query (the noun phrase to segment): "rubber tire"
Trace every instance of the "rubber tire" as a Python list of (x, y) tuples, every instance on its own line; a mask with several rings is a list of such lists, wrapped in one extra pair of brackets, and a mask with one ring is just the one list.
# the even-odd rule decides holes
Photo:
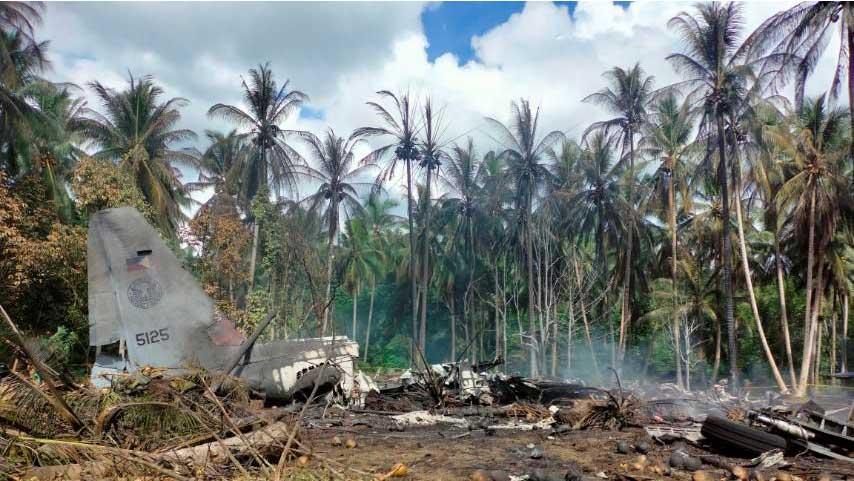
[(706, 418), (701, 429), (702, 435), (714, 444), (717, 442), (732, 448), (740, 453), (747, 453), (753, 455), (758, 455), (773, 449), (781, 449), (785, 451), (787, 447), (787, 441), (783, 437), (754, 428), (742, 423), (736, 422), (719, 416), (711, 415)]

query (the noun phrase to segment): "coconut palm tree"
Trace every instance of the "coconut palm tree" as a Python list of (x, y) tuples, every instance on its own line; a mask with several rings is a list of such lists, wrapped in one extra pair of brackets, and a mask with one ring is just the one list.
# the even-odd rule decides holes
[(421, 285), (420, 318), (419, 346), (422, 353), (426, 356), (427, 306), (430, 272), (431, 218), (433, 200), (431, 196), (434, 172), (438, 174), (443, 160), (446, 156), (441, 141), (445, 127), (441, 110), (436, 111), (429, 96), (425, 101), (422, 114), (423, 136), (418, 142), (420, 157), (419, 166), (426, 171), (425, 200), (423, 207), (423, 235), (424, 239), (421, 265), (422, 271), (420, 285)]
[(311, 133), (301, 133), (309, 149), (309, 155), (315, 166), (310, 164), (299, 167), (298, 172), (307, 179), (320, 183), (315, 193), (302, 200), (308, 204), (310, 212), (321, 212), (327, 230), (326, 293), (320, 332), (324, 336), (328, 328), (331, 308), (334, 253), (334, 245), (337, 240), (340, 224), (341, 208), (348, 219), (362, 211), (358, 189), (369, 188), (371, 183), (359, 181), (376, 164), (366, 163), (358, 166), (352, 149), (362, 140), (355, 135), (347, 139), (338, 136), (330, 128), (323, 140)]
[(42, 13), (44, 9), (44, 4), (40, 2), (11, 2), (5, 1), (0, 4), (0, 33), (4, 38), (4, 42), (0, 42), (0, 84), (11, 89), (17, 88), (21, 79), (18, 63), (14, 57), (22, 51), (29, 51), (31, 58), (37, 59), (42, 66), (46, 65), (45, 50), (48, 44), (47, 42), (37, 42), (34, 37), (34, 27), (42, 22)]
[[(586, 133), (599, 129), (617, 136), (622, 146), (621, 157), (628, 155), (629, 165), (626, 178), (628, 182), (626, 190), (629, 204), (634, 205), (635, 162), (635, 134), (639, 134), (647, 115), (647, 107), (653, 94), (653, 76), (646, 76), (639, 63), (628, 69), (614, 67), (602, 75), (610, 82), (609, 86), (586, 97), (583, 101), (598, 104), (618, 117), (594, 123), (587, 129)], [(617, 365), (621, 364), (624, 354), (628, 325), (631, 318), (631, 296), (630, 291), (632, 258), (635, 226), (628, 226), (625, 246), (626, 256), (622, 298)]]
[[(841, 164), (845, 157), (849, 140), (845, 125), (848, 114), (842, 108), (829, 108), (826, 104), (825, 95), (806, 99), (800, 112), (793, 116), (791, 127), (778, 129), (770, 133), (772, 140), (780, 146), (787, 158), (787, 167), (794, 172), (776, 195), (777, 208), (780, 213), (789, 216), (800, 232), (807, 230), (806, 300), (804, 326), (805, 331), (801, 367), (796, 394), (803, 395), (806, 390), (818, 325), (818, 316), (823, 288), (823, 271), (826, 248), (833, 236), (839, 221), (845, 196), (850, 196), (847, 181), (841, 173)], [(813, 271), (815, 267), (817, 271), (814, 284)]]
[(180, 172), (176, 165), (198, 166), (198, 158), (188, 149), (176, 149), (172, 145), (194, 139), (195, 135), (191, 130), (176, 128), (181, 118), (180, 109), (188, 104), (187, 100), (182, 98), (172, 98), (162, 102), (163, 90), (155, 84), (151, 75), (137, 79), (130, 75), (126, 89), (120, 91), (109, 88), (96, 81), (89, 85), (101, 102), (103, 113), (87, 109), (81, 122), (82, 134), (99, 149), (95, 157), (115, 161), (132, 172), (138, 187), (149, 204), (155, 211), (157, 223), (162, 230), (173, 236), (179, 222), (186, 218), (181, 208), (190, 206), (192, 201), (185, 186), (180, 181)]
[(240, 189), (241, 172), (246, 166), (251, 156), (250, 148), (247, 144), (245, 137), (234, 130), (224, 133), (207, 129), (204, 136), (209, 140), (209, 145), (204, 152), (199, 155), (199, 175), (197, 181), (185, 184), (188, 189), (194, 191), (213, 189), (214, 194), (208, 202), (215, 202), (216, 196), (225, 195), (237, 199), (240, 206), (247, 212), (250, 202), (245, 192)]
[(377, 192), (372, 192), (364, 203), (360, 219), (366, 225), (369, 232), (369, 242), (374, 250), (379, 254), (375, 259), (377, 270), (368, 278), (370, 291), (369, 309), (364, 344), (365, 360), (368, 361), (375, 299), (378, 283), (388, 271), (388, 266), (392, 261), (393, 239), (392, 232), (402, 219), (390, 212), (398, 205), (396, 201), (382, 196)]
[[(20, 33), (26, 42), (32, 44), (36, 44), (34, 37), (34, 27), (42, 23), (42, 14), (45, 5), (41, 2), (15, 2), (5, 1), (0, 4), (0, 32), (5, 33)], [(0, 49), (0, 62), (5, 66), (10, 66), (10, 51), (4, 50), (5, 44)], [(0, 81), (4, 82), (8, 81), (4, 74), (10, 74), (14, 77), (15, 73), (4, 70), (0, 76)]]
[[(595, 132), (586, 139), (579, 166), (581, 178), (577, 189), (567, 192), (572, 231), (583, 241), (594, 239), (596, 258), (599, 269), (598, 279), (603, 286), (603, 297), (610, 288), (611, 279), (609, 275), (608, 260), (608, 249), (611, 244), (615, 245), (625, 231), (628, 220), (632, 215), (633, 208), (622, 193), (622, 187), (626, 173), (624, 164), (615, 161), (613, 149), (613, 139), (600, 130)], [(606, 301), (601, 301), (600, 318), (606, 319), (610, 317)], [(612, 342), (616, 341), (612, 326), (611, 330)]]
[(19, 151), (24, 170), (30, 171), (41, 177), (48, 200), (53, 201), (61, 219), (70, 222), (74, 214), (74, 206), (67, 187), (75, 163), (84, 153), (78, 146), (83, 143), (80, 123), (85, 107), (85, 100), (73, 97), (70, 92), (71, 87), (41, 81), (26, 86), (23, 90), (25, 96), (30, 99), (35, 110), (25, 115), (28, 127), (19, 140), (20, 144)]
[(386, 164), (377, 177), (376, 184), (380, 186), (392, 178), (401, 161), (404, 165), (406, 173), (408, 234), (410, 254), (409, 261), (409, 270), (412, 316), (412, 337), (413, 351), (419, 340), (418, 313), (418, 290), (416, 274), (416, 247), (413, 208), (413, 187), (412, 182), (413, 162), (419, 161), (420, 155), (417, 146), (417, 134), (419, 130), (419, 124), (417, 116), (417, 107), (408, 93), (397, 94), (384, 90), (376, 93), (391, 103), (393, 107), (389, 109), (377, 102), (367, 102), (382, 120), (384, 125), (379, 127), (363, 127), (356, 130), (353, 134), (362, 137), (378, 136), (390, 139), (390, 143), (380, 146), (363, 159), (364, 162), (377, 163), (385, 159)]
[[(448, 155), (444, 170), (439, 173), (439, 179), (445, 190), (440, 200), (443, 214), (454, 219), (455, 231), (452, 238), (462, 240), (467, 270), (466, 290), (469, 291), (473, 286), (476, 260), (475, 235), (476, 224), (482, 225), (487, 220), (482, 203), (484, 172), (482, 160), (478, 157), (472, 137), (463, 145), (454, 145)], [(446, 293), (453, 287), (453, 279), (447, 276), (443, 278), (451, 283), (443, 283)], [(462, 322), (469, 322), (466, 318)]]
[(0, 140), (5, 151), (0, 167), (12, 175), (17, 175), (22, 169), (26, 170), (27, 166), (21, 166), (23, 159), (18, 151), (32, 139), (31, 123), (35, 121), (47, 123), (47, 119), (42, 118), (41, 112), (35, 105), (33, 94), (45, 91), (45, 82), (40, 76), (49, 66), (46, 56), (47, 42), (36, 43), (22, 30), (0, 31)]
[[(454, 236), (448, 236), (448, 240), (443, 243), (443, 249), (436, 262), (434, 281), (449, 313), (450, 343), (449, 362), (457, 362), (457, 310), (456, 306), (457, 290), (456, 282), (459, 271), (459, 262), (469, 263), (467, 259), (463, 259), (460, 251), (452, 240)], [(458, 223), (463, 219), (456, 218), (445, 226), (456, 229)]]
[(357, 321), (358, 299), (363, 285), (375, 286), (382, 267), (382, 253), (373, 241), (370, 227), (366, 221), (365, 213), (351, 219), (346, 223), (343, 243), (346, 266), (344, 270), (344, 281), (350, 288), (353, 300), (352, 305), (352, 339), (357, 339)]
[(780, 148), (768, 134), (784, 122), (784, 116), (771, 102), (765, 102), (755, 107), (754, 114), (746, 124), (752, 144), (747, 147), (747, 156), (751, 159), (747, 176), (762, 204), (762, 213), (764, 228), (772, 234), (772, 245), (780, 311), (780, 322), (790, 379), (790, 385), (794, 388), (797, 384), (796, 373), (792, 348), (785, 288), (785, 265), (791, 261), (785, 258), (781, 243), (784, 216), (779, 215), (776, 206), (775, 197), (786, 180), (786, 173), (780, 160), (783, 155)]
[[(835, 71), (830, 87), (831, 99), (837, 98), (842, 82), (843, 75), (847, 76), (847, 82), (849, 102), (849, 120), (854, 131), (854, 64), (850, 57), (854, 44), (854, 4), (842, 1), (804, 1), (788, 9), (781, 11), (764, 21), (745, 42), (754, 57), (763, 55), (769, 51), (780, 55), (784, 68), (774, 67), (775, 71), (780, 75), (794, 73), (795, 81), (795, 104), (799, 110), (803, 103), (806, 80), (814, 71), (829, 44), (829, 38), (838, 33), (840, 40)], [(849, 147), (850, 160), (854, 167), (854, 142)]]
[(523, 99), (519, 103), (511, 102), (511, 122), (507, 125), (491, 118), (486, 119), (496, 133), (498, 141), (504, 150), (499, 154), (507, 162), (506, 180), (513, 188), (517, 217), (521, 226), (521, 234), (524, 246), (523, 251), (527, 271), (528, 313), (528, 326), (531, 339), (529, 350), (530, 374), (535, 377), (538, 373), (538, 357), (540, 350), (535, 341), (537, 298), (534, 293), (532, 218), (534, 205), (541, 188), (553, 178), (545, 159), (547, 149), (565, 136), (560, 131), (551, 131), (540, 139), (538, 135), (539, 108), (533, 111), (528, 101)]
[[(678, 190), (683, 203), (690, 203), (691, 196), (687, 175), (690, 170), (687, 165), (692, 145), (691, 139), (693, 134), (694, 125), (689, 103), (685, 102), (680, 103), (673, 93), (668, 93), (654, 103), (650, 121), (643, 126), (643, 136), (639, 143), (639, 150), (648, 157), (661, 159), (654, 175), (656, 181), (653, 193), (657, 199), (666, 199), (667, 224), (670, 236), (670, 266), (671, 274), (670, 285), (673, 290), (671, 299), (675, 301), (678, 297), (677, 265), (678, 261), (677, 230), (677, 211), (676, 194)], [(680, 386), (684, 383), (681, 377), (680, 320), (677, 309), (671, 309), (676, 363), (677, 382)]]
[[(301, 161), (301, 157), (287, 142), (290, 132), (281, 128), (282, 123), (294, 112), (310, 99), (306, 94), (297, 90), (288, 90), (290, 84), (287, 80), (279, 87), (268, 63), (249, 70), (249, 80), (242, 79), (243, 99), (248, 109), (220, 103), (213, 105), (208, 112), (209, 116), (227, 120), (246, 130), (245, 134), (254, 145), (255, 154), (242, 171), (241, 183), (248, 199), (254, 199), (257, 193), (270, 186), (277, 196), (285, 189), (294, 187), (295, 166)], [(259, 239), (259, 224), (253, 221), (253, 244), (250, 262), (250, 291), (254, 285), (255, 271)]]
[(731, 256), (731, 242), (729, 234), (730, 196), (728, 177), (725, 119), (747, 94), (754, 68), (760, 61), (747, 62), (747, 50), (739, 47), (739, 37), (743, 24), (742, 8), (740, 4), (711, 2), (696, 5), (696, 16), (685, 11), (672, 18), (667, 25), (677, 30), (682, 38), (684, 46), (683, 52), (670, 54), (667, 59), (679, 73), (688, 77), (671, 88), (688, 90), (687, 97), (692, 103), (692, 107), (702, 112), (699, 128), (700, 136), (710, 142), (717, 140), (717, 175), (723, 215), (723, 244), (721, 253), (730, 371), (731, 383), (736, 384), (738, 379), (737, 348), (735, 330)]

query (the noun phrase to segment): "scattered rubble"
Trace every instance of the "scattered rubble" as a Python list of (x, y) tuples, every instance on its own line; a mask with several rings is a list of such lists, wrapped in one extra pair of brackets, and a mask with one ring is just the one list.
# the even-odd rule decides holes
[[(588, 481), (598, 478), (631, 481), (669, 478), (682, 480), (801, 481), (854, 477), (852, 426), (848, 422), (854, 409), (811, 402), (796, 404), (777, 399), (731, 396), (721, 384), (707, 392), (689, 393), (666, 386), (660, 395), (630, 386), (604, 390), (573, 381), (532, 379), (495, 372), (498, 361), (478, 372), (463, 363), (441, 364), (376, 381), (361, 372), (354, 383), (362, 389), (358, 396), (339, 397), (334, 390), (319, 398), (315, 388), (308, 397), (323, 402), (264, 408), (244, 382), (234, 377), (217, 377), (200, 369), (172, 378), (155, 369), (143, 368), (102, 389), (65, 383), (55, 376), (52, 391), (28, 370), (24, 356), (0, 382), (0, 476), (27, 479), (94, 479), (128, 475), (185, 480), (257, 475), (271, 479), (290, 470), (320, 470), (337, 479), (432, 479)], [(64, 403), (70, 413), (58, 415)], [(488, 461), (497, 456), (505, 461)]]

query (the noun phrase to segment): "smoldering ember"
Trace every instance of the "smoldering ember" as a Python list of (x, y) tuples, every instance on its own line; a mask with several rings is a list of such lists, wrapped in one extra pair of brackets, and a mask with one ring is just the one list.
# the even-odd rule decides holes
[(854, 4), (843, 2), (605, 2), (85, 3), (0, 2), (0, 480), (348, 480), (595, 481), (822, 481), (854, 479), (854, 377), (848, 365), (849, 306), (854, 278)]

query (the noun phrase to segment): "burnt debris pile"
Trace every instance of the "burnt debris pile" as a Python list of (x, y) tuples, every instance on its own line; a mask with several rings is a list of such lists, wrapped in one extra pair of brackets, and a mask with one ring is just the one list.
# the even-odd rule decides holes
[[(827, 474), (832, 479), (854, 476), (854, 438), (850, 421), (854, 407), (845, 399), (794, 402), (785, 398), (731, 393), (723, 383), (707, 391), (688, 392), (671, 385), (622, 385), (615, 373), (614, 388), (588, 387), (583, 381), (529, 378), (500, 372), (501, 360), (474, 366), (462, 362), (423, 366), (398, 373), (370, 377), (360, 372), (329, 391), (314, 389), (287, 405), (272, 406), (241, 379), (198, 369), (176, 375), (149, 366), (112, 379), (108, 387), (78, 384), (25, 349), (18, 349), (18, 359), (0, 377), (0, 479), (100, 479), (127, 476), (188, 480), (252, 476), (264, 479), (287, 479), (287, 472), (311, 467), (338, 479), (430, 479), (430, 470), (414, 461), (412, 451), (422, 446), (481, 445), (486, 438), (516, 445), (506, 449), (510, 463), (465, 460), (453, 473), (460, 478), (491, 480), (508, 479), (641, 480), (654, 479), (811, 481)], [(387, 439), (415, 441), (415, 447), (399, 445), (399, 462), (364, 465), (340, 459), (341, 452), (366, 452)], [(583, 452), (570, 463), (564, 455)], [(338, 450), (339, 460), (326, 450)], [(371, 456), (359, 454), (367, 464)]]

